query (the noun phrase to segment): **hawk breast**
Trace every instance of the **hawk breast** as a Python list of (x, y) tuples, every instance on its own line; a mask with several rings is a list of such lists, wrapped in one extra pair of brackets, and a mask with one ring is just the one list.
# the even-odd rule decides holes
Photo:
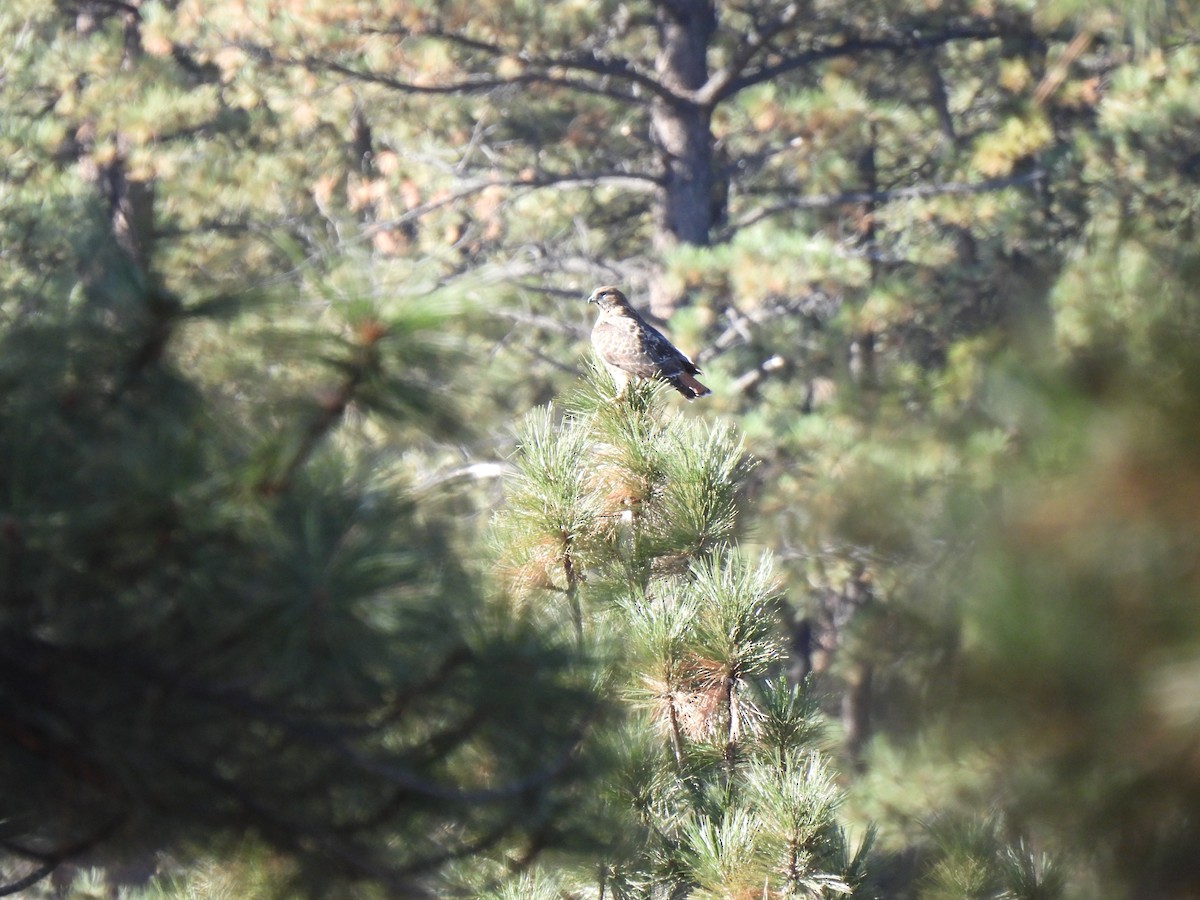
[(592, 333), (593, 344), (598, 354), (604, 362), (638, 377), (649, 378), (658, 373), (671, 370), (670, 362), (674, 349), (662, 337), (628, 315), (603, 316), (597, 321)]

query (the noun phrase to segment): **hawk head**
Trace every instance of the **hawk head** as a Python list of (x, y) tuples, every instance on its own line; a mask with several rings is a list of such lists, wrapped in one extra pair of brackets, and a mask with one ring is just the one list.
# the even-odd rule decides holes
[(604, 312), (626, 311), (630, 309), (629, 302), (621, 290), (614, 286), (609, 285), (598, 287), (588, 298), (588, 303), (594, 303)]

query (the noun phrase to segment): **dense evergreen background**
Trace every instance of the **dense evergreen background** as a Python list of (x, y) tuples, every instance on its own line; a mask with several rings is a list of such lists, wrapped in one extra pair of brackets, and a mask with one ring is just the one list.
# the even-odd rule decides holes
[[(509, 898), (1186, 898), (1200, 895), (1200, 123), (1200, 20), (1188, 4), (1035, 2), (422, 2), (418, 0), (8, 0), (0, 15), (0, 893), (37, 897), (459, 896)], [(697, 359), (716, 395), (690, 406), (649, 386), (618, 403), (588, 357), (589, 291), (617, 282)]]

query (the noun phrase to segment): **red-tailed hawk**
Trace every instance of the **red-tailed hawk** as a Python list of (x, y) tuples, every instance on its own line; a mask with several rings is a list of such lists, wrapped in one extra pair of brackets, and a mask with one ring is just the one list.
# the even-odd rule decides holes
[(622, 395), (631, 380), (655, 378), (669, 383), (689, 400), (710, 394), (711, 390), (692, 377), (702, 372), (692, 361), (671, 344), (669, 340), (641, 317), (618, 288), (613, 286), (601, 286), (592, 293), (587, 302), (598, 304), (599, 315), (591, 334), (592, 344), (598, 356), (618, 386), (618, 395)]

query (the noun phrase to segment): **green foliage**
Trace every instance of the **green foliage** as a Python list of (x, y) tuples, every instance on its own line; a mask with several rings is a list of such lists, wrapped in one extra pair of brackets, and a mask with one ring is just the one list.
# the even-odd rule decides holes
[(1013, 842), (1005, 841), (1001, 824), (993, 820), (967, 822), (943, 820), (933, 824), (930, 829), (934, 844), (932, 857), (919, 884), (919, 896), (933, 900), (955, 898), (1008, 898), (1012, 900), (1039, 900), (1064, 897), (1065, 874), (1059, 862), (1047, 854), (1032, 851), (1021, 838)]
[(211, 392), (172, 348), (225, 303), (182, 303), (145, 285), (123, 249), (85, 233), (80, 283), (67, 295), (47, 291), (34, 308), (13, 307), (0, 336), (0, 660), (13, 689), (3, 695), (7, 861), (24, 858), (32, 876), (83, 852), (145, 856), (164, 850), (224, 852), (237, 838), (260, 842), (285, 858), (273, 890), (317, 895), (346, 880), (371, 879), (402, 893), (419, 889), (455, 857), (534, 842), (553, 847), (559, 807), (578, 771), (573, 751), (593, 703), (588, 667), (525, 617), (485, 610), (444, 529), (421, 516), (401, 466), (359, 442), (347, 443), (338, 427), (352, 402), (359, 416), (417, 418), (407, 403), (373, 403), (373, 384), (404, 384), (428, 323), (417, 312), (345, 336), (309, 331), (307, 343), (324, 346), (335, 386), (312, 415), (281, 416), (272, 398)]
[(971, 716), (965, 723), (989, 739), (1004, 771), (993, 773), (1014, 813), (1047, 829), (1074, 852), (1092, 856), (1105, 884), (1154, 895), (1191, 892), (1198, 882), (1195, 867), (1186, 862), (1195, 838), (1186, 824), (1196, 811), (1190, 766), (1177, 754), (1195, 725), (1188, 672), (1193, 668), (1196, 636), (1194, 550), (1197, 535), (1192, 503), (1196, 370), (1190, 323), (1160, 341), (1156, 357), (1129, 368), (1109, 358), (1108, 384), (1096, 395), (1067, 395), (1085, 414), (1065, 417), (1060, 426), (1072, 451), (1069, 465), (1048, 470), (1036, 465), (1014, 476), (1009, 502), (1000, 507), (965, 614), (964, 690), (988, 711), (986, 724)]
[[(954, 652), (940, 672), (953, 673), (953, 692), (922, 712), (927, 724), (899, 762), (884, 745), (872, 758), (874, 784), (858, 786), (872, 811), (891, 805), (906, 817), (944, 818), (918, 881), (931, 896), (1185, 896), (1196, 891), (1196, 868), (1189, 863), (1195, 805), (1190, 768), (1178, 763), (1181, 732), (1191, 730), (1187, 682), (1196, 632), (1192, 565), (1196, 532), (1191, 500), (1196, 386), (1194, 267), (1189, 263), (1194, 216), (1187, 208), (1195, 177), (1170, 159), (1180, 150), (1169, 137), (1175, 126), (1139, 137), (1138, 177), (1129, 177), (1125, 121), (1147, 108), (1128, 96), (1169, 95), (1191, 66), (1190, 51), (1181, 51), (1164, 67), (1162, 56), (1120, 71), (1099, 111), (1101, 126), (1086, 147), (1090, 243), (1073, 256), (1051, 291), (1059, 347), (1033, 362), (1017, 353), (988, 366), (978, 410), (1006, 428), (1010, 447), (995, 460), (988, 494), (955, 498), (946, 513), (950, 528), (969, 527), (973, 545), (953, 571)], [(934, 568), (917, 578), (918, 590), (941, 589)], [(896, 783), (904, 772), (912, 773), (912, 789)], [(1001, 810), (999, 823), (982, 810)]]
[(610, 659), (604, 678), (625, 704), (588, 738), (615, 760), (617, 777), (609, 782), (602, 811), (611, 833), (604, 856), (574, 872), (579, 884), (599, 868), (601, 890), (626, 898), (659, 896), (724, 897), (767, 889), (785, 897), (849, 894), (863, 878), (863, 851), (852, 855), (836, 821), (841, 795), (817, 746), (820, 716), (802, 691), (778, 677), (784, 656), (775, 576), (769, 559), (752, 560), (732, 546), (740, 492), (750, 468), (730, 426), (666, 413), (667, 393), (653, 385), (637, 385), (615, 400), (607, 376), (598, 369), (577, 395), (577, 407), (556, 420), (547, 409), (531, 413), (519, 439), (511, 490), (498, 521), (500, 560), (524, 559), (512, 587), (551, 615), (565, 595), (574, 599), (578, 638)]
[[(837, 768), (843, 735), (853, 818), (879, 820), (879, 893), (1191, 893), (1190, 641), (1189, 423), (1196, 278), (1197, 19), (1185, 3), (876, 2), (871, 4), (425, 3), (149, 0), (132, 4), (14, 0), (0, 8), (0, 357), (6, 578), (38, 602), (0, 602), (0, 615), (48, 640), (74, 632), (87, 647), (123, 638), (122, 611), (149, 648), (286, 698), (322, 704), (427, 688), (416, 674), (467, 648), (475, 662), (446, 674), (447, 705), (410, 707), (416, 733), (436, 740), (478, 700), (538, 739), (589, 722), (578, 770), (623, 770), (622, 786), (553, 802), (520, 821), (547, 825), (522, 845), (608, 855), (588, 872), (553, 865), (512, 885), (502, 875), (529, 862), (518, 838), (450, 866), (470, 889), (548, 894), (605, 890), (799, 891), (804, 871), (778, 863), (781, 812), (766, 829), (746, 801), (750, 772), (810, 771), (787, 748), (822, 746), (823, 766)], [(615, 280), (671, 318), (667, 331), (701, 363), (717, 394), (674, 418), (651, 385), (614, 404), (602, 373), (577, 390), (562, 418), (547, 405), (577, 385), (589, 288)], [(100, 683), (67, 665), (49, 675), (132, 749), (122, 779), (150, 757), (164, 702), (124, 664), (112, 668), (152, 710), (138, 721), (101, 716)], [(465, 779), (503, 769), (475, 739), (518, 767), (521, 741), (482, 725), (442, 761)], [(22, 765), (51, 767), (70, 730), (52, 716), (37, 752), (9, 733)], [(810, 853), (813, 893), (852, 879), (829, 839)], [(456, 681), (536, 685), (521, 659), (549, 666), (545, 703)], [(506, 455), (514, 469), (490, 559), (480, 549)], [(964, 706), (1009, 767), (955, 740)], [(844, 725), (819, 738), (805, 709), (815, 695)], [(786, 649), (809, 686), (802, 695), (775, 687)], [(585, 714), (594, 687), (623, 704), (610, 720)], [(229, 640), (185, 652), (184, 641), (220, 628)], [(364, 808), (364, 789), (336, 800), (336, 816)], [(411, 736), (378, 751), (404, 754), (422, 741)], [(535, 412), (513, 450), (511, 421)], [(283, 741), (269, 722), (250, 737)]]

